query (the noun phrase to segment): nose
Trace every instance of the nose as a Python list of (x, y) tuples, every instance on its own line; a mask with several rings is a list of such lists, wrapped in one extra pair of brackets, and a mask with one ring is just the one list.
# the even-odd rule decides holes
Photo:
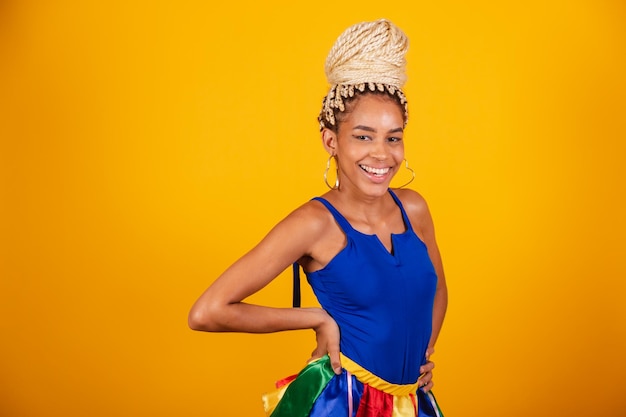
[(372, 146), (370, 150), (370, 156), (378, 160), (385, 160), (388, 154), (388, 150), (385, 141), (379, 140), (377, 140), (372, 142)]

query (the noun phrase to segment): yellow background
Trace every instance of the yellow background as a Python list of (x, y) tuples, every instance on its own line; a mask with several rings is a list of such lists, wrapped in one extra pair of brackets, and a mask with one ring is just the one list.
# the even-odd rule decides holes
[[(324, 59), (335, 38), (352, 23), (387, 16), (410, 35), (408, 97), (411, 111), (405, 150), (418, 178), (412, 185), (430, 201), (448, 278), (450, 306), (436, 352), (436, 394), (447, 416), (626, 416), (624, 387), (626, 340), (625, 223), (626, 107), (626, 4), (617, 0), (501, 2), (477, 1), (358, 1), (318, 2), (270, 1), (227, 2), (103, 1), (0, 2), (0, 415), (10, 417), (85, 416), (262, 416), (260, 397), (275, 381), (301, 368), (313, 347), (312, 331), (264, 335), (208, 334), (189, 331), (185, 320), (190, 305), (213, 279), (293, 208), (325, 190), (321, 176), (326, 161), (315, 120), (327, 88), (323, 72)], [(286, 272), (252, 300), (269, 305), (290, 305), (290, 276)], [(315, 303), (307, 290), (305, 304)]]

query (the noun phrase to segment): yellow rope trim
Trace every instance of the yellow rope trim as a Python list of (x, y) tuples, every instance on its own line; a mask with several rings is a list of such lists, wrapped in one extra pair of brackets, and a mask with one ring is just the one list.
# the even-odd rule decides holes
[(388, 382), (370, 372), (342, 354), (340, 354), (340, 358), (342, 367), (354, 375), (359, 381), (376, 389), (392, 395), (403, 396), (415, 393), (420, 386), (420, 379), (412, 384), (401, 385)]

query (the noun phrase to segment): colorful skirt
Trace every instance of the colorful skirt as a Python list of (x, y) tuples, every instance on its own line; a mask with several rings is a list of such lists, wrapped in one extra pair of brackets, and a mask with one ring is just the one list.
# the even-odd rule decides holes
[(328, 355), (310, 363), (298, 374), (277, 382), (277, 390), (262, 396), (267, 417), (444, 417), (431, 391), (425, 392), (419, 388), (418, 384), (398, 385), (386, 382), (344, 356), (340, 357), (344, 371), (338, 376), (333, 372)]

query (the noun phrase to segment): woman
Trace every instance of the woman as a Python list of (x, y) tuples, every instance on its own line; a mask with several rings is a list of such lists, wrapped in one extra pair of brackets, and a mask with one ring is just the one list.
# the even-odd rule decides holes
[[(191, 309), (188, 322), (192, 329), (213, 332), (230, 331), (259, 333), (312, 328), (316, 334), (317, 345), (308, 364), (295, 379), (287, 379), (278, 391), (265, 397), (266, 412), (273, 417), (290, 416), (436, 416), (441, 415), (430, 389), (432, 364), (429, 360), (442, 324), (447, 304), (447, 290), (440, 256), (435, 239), (433, 223), (425, 200), (416, 192), (406, 189), (390, 190), (390, 183), (395, 174), (408, 166), (404, 158), (403, 137), (408, 115), (406, 99), (401, 89), (405, 80), (405, 55), (409, 43), (403, 32), (389, 21), (383, 19), (351, 26), (338, 38), (326, 61), (326, 74), (331, 87), (319, 116), (322, 142), (329, 156), (325, 179), (331, 191), (300, 206), (274, 227), (260, 243), (226, 270), (200, 297)], [(244, 299), (264, 287), (295, 261), (303, 268), (322, 308), (274, 308), (244, 303)], [(329, 185), (328, 174), (332, 159), (336, 165), (335, 185)]]

